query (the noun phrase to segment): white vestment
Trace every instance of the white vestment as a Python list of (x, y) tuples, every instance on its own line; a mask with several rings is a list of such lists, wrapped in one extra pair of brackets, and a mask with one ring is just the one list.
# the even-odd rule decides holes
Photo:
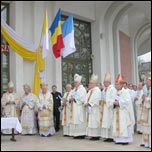
[[(55, 132), (54, 126), (53, 115), (53, 100), (52, 95), (49, 91), (45, 94), (40, 93), (37, 101), (38, 114), (39, 124), (39, 134), (42, 135), (46, 136), (50, 134), (51, 135), (53, 135)], [(46, 109), (43, 109), (43, 105), (47, 106), (46, 107)]]
[(135, 122), (133, 109), (132, 102), (130, 100), (130, 96), (127, 90), (123, 88), (121, 90), (117, 91), (117, 95), (114, 100), (115, 102), (115, 99), (118, 100), (119, 104), (119, 106), (114, 106), (114, 112), (113, 127), (113, 131), (114, 141), (117, 143), (126, 143), (133, 142), (133, 138), (132, 134), (133, 134), (132, 130), (132, 126), (133, 126)]
[(138, 89), (136, 95), (137, 99), (136, 101), (135, 99), (135, 112), (136, 114), (135, 113), (136, 119), (136, 130), (142, 132), (141, 127), (141, 123), (140, 122), (142, 107), (142, 103), (143, 89), (139, 90)]
[(87, 122), (86, 135), (92, 137), (99, 137), (100, 135), (100, 117), (99, 102), (101, 99), (101, 92), (99, 88), (97, 87), (92, 88), (89, 92), (88, 92), (86, 97), (85, 104), (88, 103), (89, 105), (86, 109)]
[(112, 132), (112, 128), (113, 114), (113, 103), (114, 97), (115, 97), (117, 92), (114, 86), (113, 85), (109, 85), (105, 93), (105, 88), (102, 92), (102, 100), (106, 101), (104, 102), (106, 103), (102, 106), (100, 106), (100, 111), (102, 112), (100, 118), (101, 136), (103, 138), (113, 138)]
[(22, 106), (22, 105), (25, 101), (26, 105), (22, 108), (21, 117), (21, 124), (23, 129), (22, 134), (36, 134), (37, 132), (36, 124), (35, 111), (35, 107), (37, 99), (37, 97), (32, 93), (27, 94), (29, 95), (23, 95), (21, 102), (21, 108)]
[[(66, 107), (65, 105), (62, 112), (62, 119), (63, 131), (63, 135), (70, 135), (69, 132), (70, 117), (70, 111), (71, 105), (70, 107), (71, 103), (70, 105), (69, 101), (71, 97), (71, 93), (72, 91), (68, 92), (66, 92), (63, 97), (63, 101), (64, 99), (66, 103)], [(65, 103), (61, 103), (62, 105)]]
[(86, 89), (82, 86), (84, 85), (80, 85), (77, 89), (75, 88), (73, 89), (71, 94), (72, 96), (75, 100), (76, 101), (69, 104), (71, 104), (70, 107), (70, 117), (69, 134), (71, 136), (82, 136), (86, 134), (86, 125), (85, 110), (84, 105), (86, 94)]
[(147, 96), (143, 104), (141, 118), (142, 125), (141, 126), (143, 134), (142, 137), (142, 145), (143, 143), (145, 147), (147, 147), (151, 148), (151, 86), (148, 91)]
[[(17, 117), (19, 120), (20, 113), (20, 109), (19, 100), (20, 100), (18, 95), (14, 92), (12, 93), (7, 92), (5, 93), (4, 93), (1, 99), (2, 109), (3, 107), (3, 115), (5, 115), (7, 117)], [(5, 129), (7, 130), (3, 130), (2, 133), (7, 134), (11, 134), (12, 132), (11, 130)], [(16, 130), (15, 133), (17, 133)]]
[[(136, 115), (135, 111), (134, 100), (135, 95), (135, 91), (127, 88), (127, 89), (124, 90), (128, 91), (130, 99), (129, 102), (130, 100), (132, 105), (134, 117), (134, 120), (136, 116), (135, 113)], [(131, 129), (133, 134), (134, 134), (135, 126), (135, 122), (133, 125), (132, 123)]]

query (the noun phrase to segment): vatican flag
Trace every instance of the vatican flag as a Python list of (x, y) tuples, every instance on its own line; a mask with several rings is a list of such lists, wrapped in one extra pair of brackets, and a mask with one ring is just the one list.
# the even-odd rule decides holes
[(48, 15), (47, 10), (46, 8), (45, 16), (44, 17), (42, 30), (41, 41), (40, 46), (42, 50), (41, 50), (43, 58), (46, 58), (48, 54), (49, 46), (48, 39), (49, 41), (48, 36)]

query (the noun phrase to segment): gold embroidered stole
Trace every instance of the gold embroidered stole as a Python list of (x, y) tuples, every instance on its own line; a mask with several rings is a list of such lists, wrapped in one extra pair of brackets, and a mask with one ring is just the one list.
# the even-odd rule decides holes
[[(66, 125), (66, 104), (64, 107), (64, 125)], [(69, 95), (69, 91), (66, 96), (66, 101)]]
[[(142, 125), (143, 129), (143, 138), (144, 142), (148, 142), (149, 140), (149, 133), (148, 133), (144, 131), (146, 127), (147, 130), (147, 125), (148, 121), (149, 117), (148, 119), (149, 115), (149, 109), (146, 108), (143, 102), (142, 104), (142, 111), (140, 117), (140, 121)], [(148, 98), (149, 95), (149, 90), (147, 96)]]
[[(120, 119), (119, 121), (120, 117), (120, 110), (119, 112), (120, 108), (119, 106), (116, 106), (116, 137), (119, 137), (120, 135)], [(119, 96), (119, 95), (118, 94), (118, 96)]]
[[(100, 129), (102, 126), (103, 117), (104, 109), (104, 104), (101, 105), (100, 118)], [(106, 93), (107, 89), (107, 87), (105, 90)]]
[[(92, 89), (88, 98), (87, 103), (89, 103), (89, 101), (93, 92), (93, 91)], [(89, 113), (87, 113), (87, 125), (88, 127), (89, 117)]]
[[(70, 113), (70, 123), (73, 123), (73, 102), (71, 102)], [(76, 93), (77, 89), (77, 87), (75, 90)]]
[(120, 122), (119, 117), (120, 115), (119, 114), (120, 110), (119, 112), (120, 109), (117, 105), (116, 110), (116, 136), (119, 137), (120, 135)]
[[(149, 109), (147, 109), (144, 105), (144, 103), (142, 103), (142, 109), (140, 117), (140, 122), (143, 123), (148, 123), (148, 122)], [(149, 95), (149, 90), (147, 95), (148, 97)]]
[[(40, 120), (39, 121), (40, 131), (48, 131), (48, 130), (50, 126), (50, 112), (48, 110), (44, 109), (43, 108), (41, 112), (40, 110)], [(44, 101), (46, 97), (46, 93), (45, 96), (43, 93)]]

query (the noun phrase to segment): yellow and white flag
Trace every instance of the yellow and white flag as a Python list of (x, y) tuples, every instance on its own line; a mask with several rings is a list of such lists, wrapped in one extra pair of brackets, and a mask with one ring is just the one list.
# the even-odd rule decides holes
[[(49, 42), (48, 35), (48, 16), (47, 9), (46, 9), (44, 18), (43, 23), (42, 32), (40, 45), (42, 57), (44, 59), (47, 57), (49, 48), (49, 44), (48, 40)], [(46, 70), (44, 67), (44, 71), (39, 71), (39, 74), (42, 82), (46, 82)]]
[(48, 54), (49, 46), (49, 44), (48, 39), (49, 41), (48, 36), (48, 15), (47, 10), (46, 8), (45, 16), (44, 17), (42, 31), (41, 40), (40, 47), (42, 48), (41, 52), (42, 50), (42, 54), (43, 58), (46, 58)]

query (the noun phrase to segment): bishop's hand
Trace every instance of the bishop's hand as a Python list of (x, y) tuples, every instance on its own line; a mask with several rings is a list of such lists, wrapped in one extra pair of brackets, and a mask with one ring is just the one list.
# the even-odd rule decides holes
[(72, 97), (71, 96), (70, 102), (74, 102), (74, 98)]
[(105, 102), (104, 100), (100, 100), (99, 105), (103, 106)]
[(43, 105), (43, 109), (46, 109), (46, 107), (47, 106)]

